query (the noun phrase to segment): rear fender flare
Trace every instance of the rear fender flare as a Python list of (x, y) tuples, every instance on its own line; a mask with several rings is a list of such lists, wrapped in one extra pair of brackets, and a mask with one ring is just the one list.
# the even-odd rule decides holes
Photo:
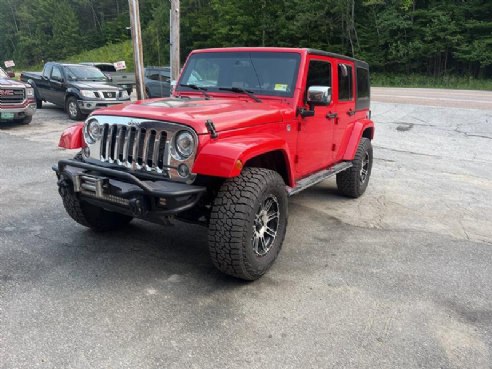
[(353, 127), (347, 147), (343, 156), (343, 160), (350, 161), (354, 159), (358, 146), (363, 134), (366, 129), (371, 129), (371, 134), (369, 138), (372, 140), (374, 135), (374, 123), (369, 119), (363, 119), (356, 122)]
[(84, 123), (78, 123), (67, 128), (63, 131), (59, 141), (58, 147), (66, 149), (78, 149), (82, 148), (86, 145), (83, 136), (83, 129)]
[(292, 161), (290, 157), (286, 142), (282, 139), (276, 136), (262, 135), (247, 135), (249, 136), (234, 137), (210, 141), (203, 146), (199, 152), (195, 161), (192, 171), (197, 174), (227, 178), (231, 178), (240, 175), (243, 167), (249, 160), (256, 157), (270, 152), (277, 151), (282, 152), (286, 165), (289, 182), (293, 182), (293, 169), (291, 166)]

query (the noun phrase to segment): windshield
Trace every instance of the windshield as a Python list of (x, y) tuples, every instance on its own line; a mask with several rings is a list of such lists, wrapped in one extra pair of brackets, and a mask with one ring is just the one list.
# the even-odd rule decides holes
[(8, 76), (1, 67), (0, 69), (0, 78), (8, 78)]
[(190, 58), (180, 80), (177, 91), (193, 91), (193, 88), (182, 85), (187, 85), (200, 87), (212, 92), (219, 92), (221, 88), (237, 88), (249, 90), (257, 94), (288, 97), (292, 96), (295, 87), (300, 59), (300, 55), (296, 53), (256, 52), (213, 52), (193, 54)]
[(100, 80), (102, 81), (108, 78), (98, 69), (94, 67), (86, 66), (70, 66), (66, 67), (67, 77), (72, 80), (93, 80), (97, 81)]

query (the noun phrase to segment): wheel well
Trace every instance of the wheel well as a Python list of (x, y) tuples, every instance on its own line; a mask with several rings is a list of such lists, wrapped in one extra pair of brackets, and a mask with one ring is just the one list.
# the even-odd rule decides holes
[(273, 170), (279, 173), (287, 185), (290, 183), (288, 171), (284, 154), (279, 150), (260, 155), (250, 159), (245, 163), (244, 167), (255, 167), (268, 169)]
[(370, 127), (364, 130), (362, 136), (363, 137), (367, 138), (371, 140), (373, 139), (374, 132), (374, 128)]

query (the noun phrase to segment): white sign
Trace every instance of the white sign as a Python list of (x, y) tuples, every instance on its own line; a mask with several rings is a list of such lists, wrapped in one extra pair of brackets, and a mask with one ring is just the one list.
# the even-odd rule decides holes
[(114, 66), (117, 71), (126, 69), (126, 65), (125, 61), (119, 61), (115, 63), (114, 62)]
[(15, 67), (15, 64), (13, 60), (7, 60), (9, 61), (5, 61), (4, 64), (6, 68), (10, 68)]

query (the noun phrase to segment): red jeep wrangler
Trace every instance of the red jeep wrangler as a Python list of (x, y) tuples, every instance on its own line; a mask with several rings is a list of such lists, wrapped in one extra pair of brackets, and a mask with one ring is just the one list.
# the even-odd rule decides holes
[(83, 123), (70, 128), (61, 136), (60, 147), (83, 149), (73, 160), (62, 160), (54, 168), (59, 179), (59, 189), (66, 211), (77, 222), (98, 231), (112, 230), (123, 227), (135, 217), (166, 225), (172, 218), (206, 225), (209, 229), (208, 241), (211, 258), (215, 266), (224, 273), (251, 281), (262, 276), (274, 262), (281, 248), (287, 227), (289, 197), (335, 174), (340, 194), (355, 198), (361, 196), (366, 190), (371, 172), (373, 157), (371, 142), (374, 134), (374, 125), (370, 118), (370, 90), (368, 64), (348, 57), (317, 50), (285, 48), (229, 48), (200, 50), (190, 53), (172, 98), (147, 100), (98, 110)]

